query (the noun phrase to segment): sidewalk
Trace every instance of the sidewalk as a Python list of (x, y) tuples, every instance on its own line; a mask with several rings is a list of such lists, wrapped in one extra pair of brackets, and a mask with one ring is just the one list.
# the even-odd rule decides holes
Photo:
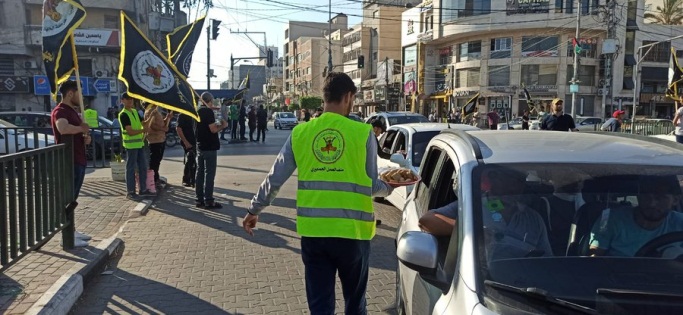
[(109, 239), (117, 233), (121, 227), (128, 219), (138, 203), (125, 199), (125, 183), (111, 181), (110, 177), (94, 177), (95, 174), (88, 174), (86, 178), (78, 200), (79, 204), (75, 211), (76, 229), (93, 237), (88, 247), (75, 249), (70, 251), (63, 251), (61, 244), (61, 234), (56, 235), (40, 249), (29, 254), (0, 274), (0, 313), (15, 314), (21, 314), (25, 313), (48, 292), (55, 294), (54, 290), (65, 275), (77, 273), (81, 273), (83, 268), (93, 268), (94, 262), (105, 262), (102, 256), (108, 257), (109, 253), (104, 253), (112, 243), (113, 239)]

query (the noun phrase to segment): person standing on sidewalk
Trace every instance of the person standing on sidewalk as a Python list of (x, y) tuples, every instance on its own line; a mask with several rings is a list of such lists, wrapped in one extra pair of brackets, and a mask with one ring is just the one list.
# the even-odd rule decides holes
[(197, 151), (197, 166), (195, 183), (196, 201), (196, 206), (201, 208), (212, 209), (218, 209), (223, 207), (220, 204), (214, 201), (213, 193), (217, 162), (217, 152), (220, 148), (220, 142), (218, 132), (227, 127), (227, 122), (223, 119), (218, 121), (212, 108), (214, 99), (212, 94), (208, 92), (204, 92), (201, 96), (202, 103), (197, 111), (200, 118), (200, 122), (196, 123)]
[(137, 110), (134, 105), (135, 101), (127, 92), (121, 96), (121, 100), (124, 105), (123, 109), (118, 115), (121, 127), (123, 146), (126, 151), (126, 174), (127, 198), (131, 200), (138, 200), (140, 196), (135, 193), (135, 172), (137, 169), (138, 175), (139, 192), (141, 196), (155, 196), (146, 188), (146, 183), (148, 164), (145, 153), (143, 136), (147, 131), (142, 124), (142, 120)]
[(166, 135), (170, 121), (173, 116), (173, 112), (167, 113), (166, 117), (162, 117), (162, 116), (157, 105), (148, 104), (145, 113), (144, 125), (146, 130), (145, 138), (149, 145), (150, 152), (149, 159), (149, 169), (154, 170), (154, 177), (155, 185), (158, 186), (161, 184), (159, 174), (159, 167), (164, 154), (165, 148)]
[(188, 187), (195, 187), (196, 167), (196, 151), (195, 122), (193, 118), (184, 114), (179, 114), (176, 130), (184, 150), (184, 168), (183, 172), (182, 185)]
[(681, 95), (678, 109), (676, 111), (673, 121), (673, 123), (675, 127), (675, 138), (677, 142), (683, 144), (683, 95), (682, 97)]
[[(81, 97), (76, 82), (70, 80), (64, 82), (59, 89), (62, 96), (62, 102), (57, 105), (53, 110), (51, 114), (51, 124), (56, 144), (64, 143), (63, 135), (73, 135), (73, 140), (72, 144), (73, 152), (74, 174), (73, 190), (74, 194), (74, 201), (78, 199), (84, 179), (87, 163), (85, 146), (91, 143), (91, 138), (89, 135), (90, 128), (88, 124), (84, 122), (79, 115)], [(75, 231), (75, 247), (86, 247), (91, 237), (83, 233)]]
[(257, 133), (256, 142), (260, 141), (265, 142), (266, 134), (268, 119), (268, 114), (263, 105), (260, 105), (258, 110), (256, 114), (257, 118)]
[[(225, 99), (224, 99), (222, 103), (221, 110), (221, 116), (226, 120), (230, 120), (230, 107), (229, 100)], [(231, 124), (229, 123), (227, 128), (224, 128), (221, 132), (220, 139), (223, 140), (229, 140), (225, 138), (225, 134), (231, 132), (230, 128)]]
[(297, 232), (301, 237), (301, 251), (305, 269), (306, 293), (311, 314), (334, 314), (335, 302), (335, 277), (338, 272), (344, 294), (346, 314), (367, 314), (365, 293), (367, 285), (370, 244), (376, 230), (372, 196), (387, 196), (393, 188), (378, 178), (376, 140), (370, 126), (347, 118), (351, 110), (357, 89), (350, 77), (343, 73), (330, 73), (325, 80), (323, 91), (325, 103), (324, 113), (317, 119), (296, 126), (281, 150), (270, 172), (253, 198), (242, 226), (248, 234), (253, 235), (261, 211), (273, 201), (282, 185), (298, 168), (297, 217)]
[(249, 110), (248, 114), (248, 118), (249, 136), (251, 142), (256, 142), (256, 141), (253, 136), (257, 126), (257, 116), (256, 109), (253, 105)]
[(245, 125), (247, 117), (247, 112), (245, 102), (243, 99), (239, 107), (239, 113), (238, 117), (239, 123), (240, 132), (239, 137), (240, 135), (240, 140), (244, 141), (247, 140), (246, 135), (245, 137), (246, 131), (246, 127)]
[(231, 137), (232, 140), (237, 140), (238, 138), (238, 133), (239, 129), (238, 125), (239, 117), (239, 106), (234, 101), (233, 103), (230, 107)]

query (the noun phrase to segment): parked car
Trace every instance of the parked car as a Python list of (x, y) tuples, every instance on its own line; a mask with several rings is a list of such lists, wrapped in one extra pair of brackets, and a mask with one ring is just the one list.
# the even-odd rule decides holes
[(35, 132), (28, 132), (4, 120), (0, 120), (0, 128), (17, 128), (15, 129), (0, 129), (0, 155), (15, 153), (31, 149), (40, 148), (55, 144), (54, 136)]
[[(479, 128), (463, 124), (431, 123), (411, 123), (391, 126), (380, 138), (380, 146), (378, 149), (392, 155), (390, 160), (379, 158), (377, 164), (379, 169), (391, 167), (402, 168), (406, 168), (412, 170), (415, 174), (419, 174), (419, 167), (423, 157), (427, 145), (431, 139), (445, 129), (462, 130), (479, 130)], [(407, 197), (413, 189), (413, 185), (395, 188), (391, 194), (383, 198), (399, 209), (403, 209)]]
[[(98, 116), (99, 128), (91, 130), (92, 143), (86, 151), (89, 159), (92, 159), (93, 152), (96, 152), (96, 157), (109, 156), (111, 151), (118, 152), (121, 146), (120, 130), (116, 127), (112, 121), (103, 116)], [(51, 113), (47, 112), (25, 112), (0, 112), (0, 119), (10, 122), (19, 127), (24, 128), (39, 128), (38, 131), (51, 135), (53, 132), (51, 125)], [(93, 144), (97, 150), (92, 149)]]
[(575, 121), (576, 128), (580, 131), (600, 131), (601, 126), (604, 124), (605, 120), (599, 117), (577, 117)]
[(359, 122), (363, 122), (363, 120), (360, 116), (356, 115), (358, 114), (350, 113), (347, 117), (351, 119)]
[(275, 112), (273, 115), (274, 124), (274, 128), (277, 129), (282, 129), (287, 128), (291, 129), (295, 127), (297, 124), (297, 119), (293, 113), (289, 112)]
[(369, 116), (365, 121), (366, 123), (370, 124), (374, 121), (378, 119), (382, 122), (386, 129), (390, 128), (391, 126), (399, 124), (418, 123), (429, 123), (429, 120), (424, 115), (416, 113), (408, 112), (380, 112)]
[[(627, 314), (682, 313), (683, 300), (669, 298), (681, 293), (680, 282), (671, 280), (683, 277), (681, 261), (683, 233), (678, 232), (637, 240), (635, 255), (591, 257), (589, 247), (593, 228), (614, 220), (631, 220), (639, 201), (647, 201), (649, 208), (655, 197), (661, 211), (667, 211), (672, 219), (680, 218), (682, 207), (680, 200), (683, 177), (683, 150), (642, 136), (598, 133), (528, 133), (523, 137), (514, 132), (445, 130), (430, 141), (420, 167), (421, 181), (417, 183), (404, 208), (397, 235), (397, 255), (398, 259), (396, 303), (400, 314), (590, 314), (614, 313)], [(455, 222), (449, 236), (435, 236), (422, 230), (419, 219), (425, 212), (450, 204)], [(576, 214), (565, 216), (549, 202), (553, 188), (550, 184), (576, 190), (564, 190), (563, 198), (571, 197), (574, 202), (562, 204)], [(618, 233), (630, 233), (628, 229), (637, 229), (636, 223), (619, 227)], [(554, 229), (549, 229), (547, 218), (553, 218)]]

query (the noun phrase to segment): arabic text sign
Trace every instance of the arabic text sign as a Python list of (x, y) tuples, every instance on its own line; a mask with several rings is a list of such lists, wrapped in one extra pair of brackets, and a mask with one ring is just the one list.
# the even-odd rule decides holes
[(0, 93), (29, 93), (29, 77), (13, 76), (0, 76)]
[(76, 29), (74, 32), (75, 45), (80, 46), (119, 47), (120, 45), (119, 30), (93, 29)]
[(549, 13), (549, 0), (508, 0), (507, 3), (507, 11), (506, 9), (508, 15), (515, 14), (538, 13)]

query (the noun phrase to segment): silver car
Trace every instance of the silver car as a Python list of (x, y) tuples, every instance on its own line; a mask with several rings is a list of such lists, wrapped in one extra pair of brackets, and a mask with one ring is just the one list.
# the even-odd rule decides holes
[(524, 133), (485, 131), (444, 131), (430, 141), (420, 168), (421, 177), (407, 201), (397, 236), (397, 306), (400, 314), (681, 314), (683, 310), (680, 281), (683, 277), (683, 212), (683, 146), (640, 136), (590, 133)]

